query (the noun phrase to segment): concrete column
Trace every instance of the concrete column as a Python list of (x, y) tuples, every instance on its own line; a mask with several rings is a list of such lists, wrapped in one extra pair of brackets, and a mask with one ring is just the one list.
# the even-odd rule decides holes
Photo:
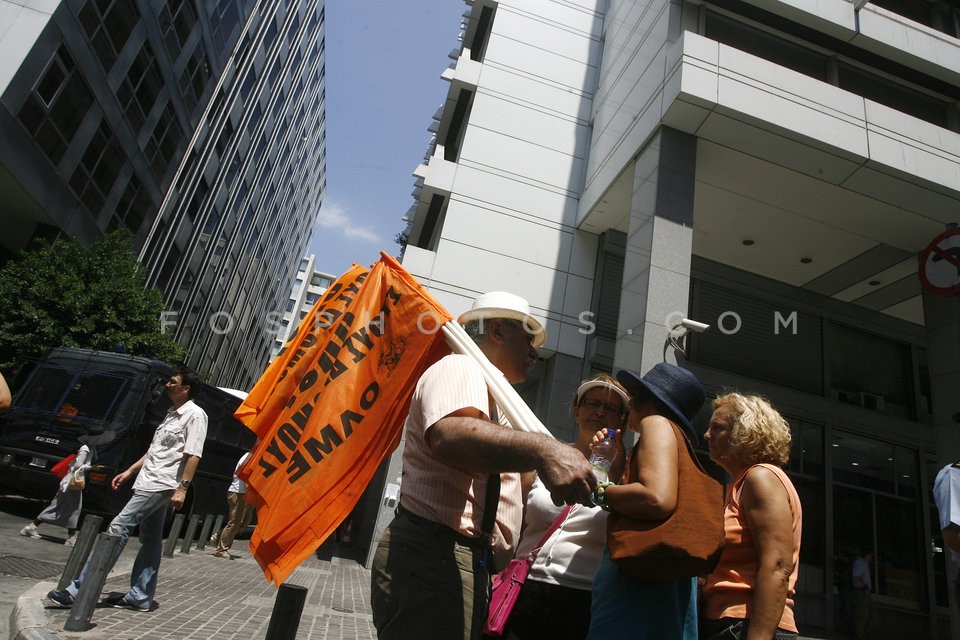
[(923, 293), (924, 314), (927, 333), (927, 350), (934, 420), (937, 431), (937, 448), (940, 465), (960, 461), (960, 396), (956, 393), (960, 386), (960, 296), (946, 297)]
[[(644, 373), (664, 358), (663, 346), (668, 332), (668, 319), (675, 323), (687, 315), (690, 286), (696, 159), (696, 137), (663, 126), (636, 158), (617, 336), (615, 366)], [(671, 349), (668, 353), (668, 361), (676, 363)]]

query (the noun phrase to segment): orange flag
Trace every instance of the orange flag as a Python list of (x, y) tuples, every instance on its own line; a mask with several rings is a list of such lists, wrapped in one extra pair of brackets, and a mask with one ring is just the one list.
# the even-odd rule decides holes
[(257, 508), (258, 523), (249, 545), (267, 578), (278, 585), (329, 536), (353, 508), (380, 464), (397, 447), (413, 390), (423, 370), (448, 352), (440, 327), (453, 318), (424, 288), (391, 257), (381, 252), (381, 259), (368, 270), (355, 265), (332, 285), (301, 323), (297, 334), (269, 366), (234, 415), (260, 438), (245, 465), (236, 474), (247, 484), (247, 500)]

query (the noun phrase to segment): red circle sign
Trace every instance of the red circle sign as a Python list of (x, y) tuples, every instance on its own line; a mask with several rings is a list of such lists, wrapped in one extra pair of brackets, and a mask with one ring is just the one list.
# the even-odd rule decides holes
[(922, 253), (920, 257), (919, 276), (922, 287), (932, 294), (948, 296), (960, 292), (960, 228), (953, 228), (947, 230), (935, 238)]

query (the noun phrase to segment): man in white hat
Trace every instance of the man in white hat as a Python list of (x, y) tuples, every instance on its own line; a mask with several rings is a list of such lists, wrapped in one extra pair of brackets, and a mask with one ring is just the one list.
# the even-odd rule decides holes
[[(536, 471), (557, 502), (593, 504), (589, 496), (596, 484), (590, 465), (577, 450), (548, 436), (513, 430), (491, 397), (478, 363), (468, 355), (450, 354), (430, 367), (418, 381), (405, 425), (402, 492), (396, 516), (380, 540), (373, 563), (371, 582), (373, 618), (380, 640), (419, 638), (479, 638), (486, 615), (493, 552), (500, 568), (512, 557), (522, 521), (522, 498), (518, 472)], [(524, 382), (538, 359), (537, 349), (547, 337), (541, 324), (530, 315), (528, 301), (508, 292), (492, 292), (479, 296), (458, 320), (489, 360), (511, 384)], [(496, 493), (497, 477), (500, 481), (499, 500)], [(488, 500), (496, 509), (484, 509)], [(489, 543), (482, 532), (491, 531)]]

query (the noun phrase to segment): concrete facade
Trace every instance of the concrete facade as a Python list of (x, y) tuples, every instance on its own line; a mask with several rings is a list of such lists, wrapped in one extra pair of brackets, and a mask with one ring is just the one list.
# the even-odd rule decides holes
[[(846, 554), (860, 546), (874, 547), (879, 618), (874, 637), (950, 638), (952, 577), (957, 569), (946, 565), (929, 487), (939, 467), (958, 458), (957, 300), (922, 291), (917, 256), (956, 219), (960, 197), (960, 49), (954, 8), (925, 4), (909, 17), (879, 3), (748, 1), (693, 2), (658, 0), (480, 0), (469, 3), (462, 50), (442, 76), (451, 84), (447, 102), (436, 115), (427, 161), (415, 171), (418, 197), (410, 212), (404, 264), (456, 316), (481, 292), (503, 288), (526, 297), (549, 333), (540, 364), (520, 392), (558, 437), (569, 437), (568, 394), (583, 376), (625, 367), (643, 372), (665, 358), (693, 369), (713, 395), (731, 387), (769, 396), (794, 427), (795, 451), (788, 469), (804, 501), (805, 529), (796, 612), (800, 627), (839, 628), (841, 602), (835, 580)], [(684, 316), (712, 325), (706, 334), (682, 337), (673, 328)], [(709, 408), (704, 408), (697, 425), (705, 429)], [(687, 353), (668, 347), (671, 335)]]

